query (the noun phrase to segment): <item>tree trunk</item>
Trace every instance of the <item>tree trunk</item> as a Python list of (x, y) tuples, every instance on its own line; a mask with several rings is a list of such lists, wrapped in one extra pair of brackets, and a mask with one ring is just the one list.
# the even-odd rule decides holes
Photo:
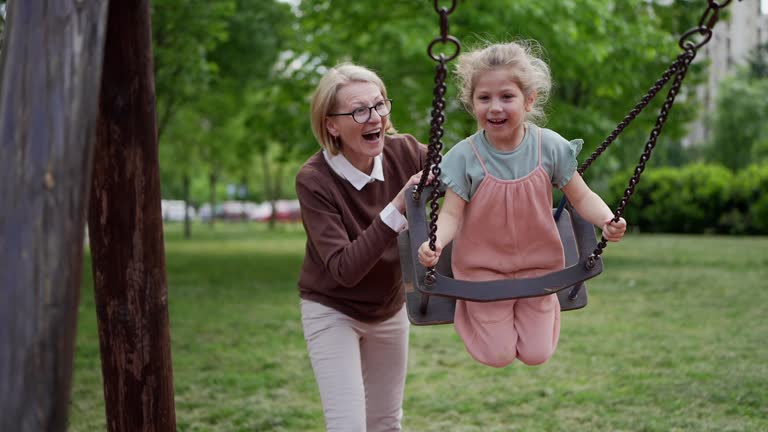
[(245, 222), (250, 222), (250, 215), (248, 211), (246, 206), (248, 201), (248, 188), (247, 177), (243, 174), (240, 179), (240, 183), (237, 187), (237, 198), (241, 204), (241, 220)]
[(282, 195), (282, 186), (283, 164), (279, 162), (275, 171), (272, 192), (273, 193), (272, 200), (273, 213), (270, 222), (269, 230), (274, 230), (276, 226), (277, 218), (277, 209), (276, 204)]
[(93, 274), (99, 330), (107, 425), (110, 432), (175, 431), (175, 418), (163, 236), (150, 19), (148, 0), (112, 2), (109, 12), (99, 109), (92, 190), (89, 217), (89, 231), (93, 262)]
[(270, 204), (271, 212), (268, 221), (268, 230), (274, 230), (276, 224), (277, 212), (275, 194), (272, 185), (272, 180), (270, 171), (270, 167), (268, 155), (268, 149), (264, 147), (261, 154), (263, 178), (263, 188), (265, 197)]
[(66, 431), (71, 388), (73, 357), (81, 279), (85, 211), (88, 200), (98, 96), (101, 68), (108, 1), (104, 0), (22, 0), (10, 4), (0, 67), (3, 78), (0, 93), (0, 215), (0, 431), (29, 432)]
[(212, 170), (209, 176), (209, 189), (210, 199), (211, 213), (209, 223), (209, 227), (213, 230), (216, 217), (216, 191), (217, 175)]
[(191, 238), (191, 224), (189, 212), (190, 186), (190, 176), (186, 172), (183, 176), (183, 189), (184, 211), (184, 238), (188, 239)]

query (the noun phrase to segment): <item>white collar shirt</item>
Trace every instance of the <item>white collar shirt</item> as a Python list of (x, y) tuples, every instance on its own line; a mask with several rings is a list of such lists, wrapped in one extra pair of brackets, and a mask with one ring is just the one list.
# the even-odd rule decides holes
[(364, 173), (351, 164), (342, 153), (335, 155), (331, 155), (325, 150), (323, 150), (323, 155), (327, 163), (329, 164), (336, 174), (350, 182), (358, 191), (363, 189), (366, 185), (375, 181), (384, 181), (382, 162), (382, 155), (377, 155), (374, 159), (374, 163), (372, 171), (370, 175)]
[[(342, 153), (336, 155), (332, 155), (323, 149), (323, 155), (326, 161), (335, 173), (349, 182), (353, 187), (359, 191), (363, 189), (366, 185), (376, 181), (384, 181), (382, 155), (377, 155), (374, 159), (374, 164), (370, 175), (366, 174), (355, 167), (350, 163)], [(407, 221), (404, 215), (403, 216), (391, 202), (380, 213), (381, 218), (384, 223), (396, 232), (400, 232), (407, 229)]]

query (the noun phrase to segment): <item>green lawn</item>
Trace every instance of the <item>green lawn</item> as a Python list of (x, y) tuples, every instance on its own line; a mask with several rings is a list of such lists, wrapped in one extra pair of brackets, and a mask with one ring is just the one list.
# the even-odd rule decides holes
[[(407, 431), (660, 431), (768, 431), (768, 238), (629, 235), (622, 244), (610, 244), (605, 253), (605, 272), (589, 283), (590, 305), (585, 309), (564, 314), (559, 349), (549, 362), (536, 368), (516, 363), (504, 369), (485, 368), (471, 360), (451, 326), (412, 327), (404, 425)], [(299, 226), (284, 226), (272, 233), (257, 225), (219, 224), (214, 231), (195, 225), (192, 240), (182, 240), (178, 224), (168, 227), (166, 245), (176, 412), (178, 431), (324, 431), (320, 402), (303, 341), (295, 283), (303, 254), (304, 236)], [(69, 431), (105, 431), (105, 424), (98, 342), (89, 260), (85, 261)]]

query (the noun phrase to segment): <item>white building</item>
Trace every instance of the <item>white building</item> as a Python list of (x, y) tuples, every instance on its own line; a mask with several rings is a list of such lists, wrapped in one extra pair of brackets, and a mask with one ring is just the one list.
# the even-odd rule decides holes
[(768, 42), (768, 0), (747, 0), (739, 1), (733, 0), (724, 10), (728, 11), (729, 18), (719, 20), (713, 30), (713, 37), (699, 52), (696, 62), (707, 59), (710, 63), (707, 73), (707, 83), (697, 89), (697, 94), (704, 107), (699, 119), (691, 125), (691, 129), (683, 144), (688, 145), (694, 145), (708, 141), (710, 131), (706, 117), (715, 110), (719, 82), (724, 78), (734, 72), (737, 65), (745, 64), (748, 56), (758, 45)]

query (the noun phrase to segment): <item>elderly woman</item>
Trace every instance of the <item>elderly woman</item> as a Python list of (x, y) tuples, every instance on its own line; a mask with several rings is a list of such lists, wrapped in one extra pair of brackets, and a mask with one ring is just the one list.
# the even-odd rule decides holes
[(426, 148), (410, 135), (396, 134), (389, 118), (392, 102), (380, 77), (369, 69), (354, 64), (341, 64), (329, 70), (320, 80), (311, 103), (311, 120), (313, 132), (322, 149), (307, 160), (297, 175), (296, 188), (307, 238), (305, 256), (298, 283), (303, 327), (309, 355), (318, 385), (328, 431), (372, 432), (401, 430), (402, 404), (407, 362), (409, 324), (404, 306), (404, 296), (396, 237), (406, 226), (404, 211), (406, 190), (418, 183), (421, 168), (426, 158)]

